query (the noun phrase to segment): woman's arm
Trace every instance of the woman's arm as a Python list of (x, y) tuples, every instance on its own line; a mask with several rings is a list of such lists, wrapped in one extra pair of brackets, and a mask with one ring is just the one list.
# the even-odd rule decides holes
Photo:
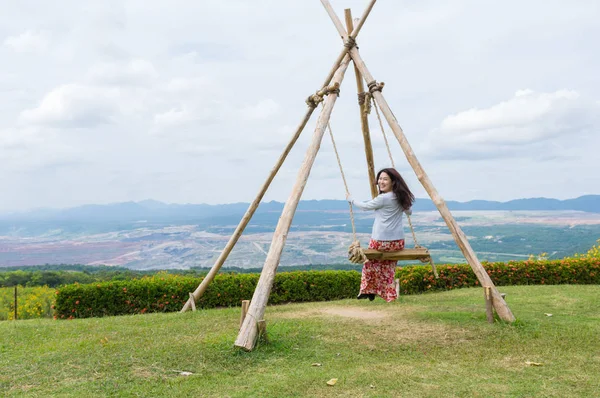
[(351, 203), (355, 206), (363, 210), (375, 210), (379, 209), (383, 207), (383, 199), (382, 195), (378, 195), (378, 196), (371, 200), (363, 202), (357, 201), (353, 199), (349, 198)]
[(404, 213), (408, 215), (412, 215), (412, 207), (409, 208), (405, 210), (404, 209)]

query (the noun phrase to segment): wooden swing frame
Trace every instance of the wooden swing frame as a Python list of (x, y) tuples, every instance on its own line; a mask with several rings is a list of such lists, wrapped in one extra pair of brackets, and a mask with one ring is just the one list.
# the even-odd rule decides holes
[[(480, 285), (486, 287), (494, 308), (501, 319), (508, 322), (516, 321), (514, 315), (482, 266), (464, 234), (451, 214), (445, 202), (438, 193), (416, 157), (391, 109), (382, 94), (383, 83), (378, 83), (370, 73), (358, 50), (355, 40), (374, 5), (377, 0), (370, 0), (361, 17), (354, 26), (349, 10), (345, 11), (348, 32), (335, 13), (328, 0), (320, 0), (333, 22), (344, 44), (342, 49), (320, 89), (306, 100), (308, 108), (296, 131), (252, 203), (249, 207), (218, 259), (202, 282), (192, 294), (181, 311), (188, 311), (205, 291), (231, 251), (249, 222), (269, 186), (318, 104), (323, 101), (323, 107), (318, 119), (311, 141), (289, 197), (286, 202), (272, 238), (272, 242), (253, 296), (234, 345), (244, 350), (250, 351), (254, 348), (260, 333), (259, 325), (264, 326), (264, 313), (291, 223), (318, 151), (335, 103), (338, 97), (340, 86), (349, 63), (353, 60), (361, 109), (361, 124), (365, 145), (370, 184), (373, 195), (376, 195), (373, 156), (367, 118), (362, 116), (365, 104), (360, 102), (360, 96), (364, 92), (363, 79), (367, 86), (370, 94), (375, 99), (418, 179), (434, 203), (448, 227), (456, 242), (479, 281)], [(393, 253), (367, 252), (372, 256), (395, 256), (404, 260), (411, 254), (419, 259), (426, 257), (425, 248), (415, 248)]]

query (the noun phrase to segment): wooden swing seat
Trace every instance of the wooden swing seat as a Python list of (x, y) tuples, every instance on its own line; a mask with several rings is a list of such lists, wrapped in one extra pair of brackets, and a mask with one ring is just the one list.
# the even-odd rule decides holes
[(366, 256), (369, 260), (393, 260), (397, 261), (418, 260), (426, 260), (430, 262), (431, 256), (427, 248), (423, 247), (419, 247), (417, 248), (406, 248), (400, 251), (390, 252), (386, 252), (378, 251), (374, 249), (365, 249), (364, 252)]
[(384, 252), (373, 249), (366, 249), (363, 251), (368, 260), (387, 260), (398, 261), (419, 260), (423, 263), (428, 263), (430, 264), (434, 275), (436, 279), (439, 277), (436, 267), (427, 248), (419, 246), (414, 248), (406, 248), (400, 251), (390, 252)]

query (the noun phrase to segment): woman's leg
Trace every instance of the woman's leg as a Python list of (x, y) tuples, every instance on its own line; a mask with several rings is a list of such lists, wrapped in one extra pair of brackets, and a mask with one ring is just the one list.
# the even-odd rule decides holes
[[(374, 294), (378, 295), (388, 302), (394, 301), (397, 297), (395, 285), (395, 272), (398, 261), (388, 260), (374, 260), (366, 262), (363, 268), (360, 294)], [(383, 251), (401, 251), (404, 247), (404, 240), (388, 241), (379, 241), (371, 240), (368, 248)]]
[[(358, 298), (366, 298), (370, 295), (377, 294), (377, 276), (379, 267), (377, 260), (368, 260), (363, 266), (361, 279), (360, 292)], [(371, 249), (376, 248), (379, 243), (371, 238), (368, 248)]]

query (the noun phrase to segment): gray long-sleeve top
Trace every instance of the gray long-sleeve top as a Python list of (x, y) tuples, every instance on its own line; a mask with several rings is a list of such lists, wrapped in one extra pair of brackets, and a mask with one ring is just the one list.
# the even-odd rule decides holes
[(375, 220), (372, 231), (371, 239), (386, 241), (404, 239), (404, 234), (402, 218), (405, 211), (408, 215), (413, 214), (410, 208), (405, 210), (399, 204), (393, 191), (379, 195), (375, 198), (371, 200), (363, 202), (352, 200), (352, 204), (363, 210), (375, 210)]

